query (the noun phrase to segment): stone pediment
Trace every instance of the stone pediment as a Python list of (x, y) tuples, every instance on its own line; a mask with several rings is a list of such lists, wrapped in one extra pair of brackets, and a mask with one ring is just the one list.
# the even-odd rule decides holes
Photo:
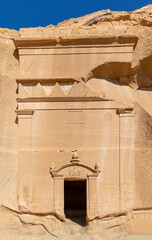
[(65, 179), (87, 179), (88, 176), (92, 175), (97, 177), (100, 172), (98, 163), (96, 163), (94, 168), (91, 167), (85, 164), (81, 163), (80, 162), (78, 156), (77, 151), (74, 151), (70, 163), (63, 164), (63, 165), (56, 169), (54, 163), (50, 168), (50, 172), (53, 178), (54, 177), (61, 177), (61, 176)]
[(68, 163), (63, 165), (62, 166), (55, 170), (50, 170), (50, 172), (53, 177), (62, 176), (66, 179), (85, 179), (91, 174), (97, 177), (100, 172), (100, 170), (94, 169), (90, 167), (87, 165), (80, 163)]

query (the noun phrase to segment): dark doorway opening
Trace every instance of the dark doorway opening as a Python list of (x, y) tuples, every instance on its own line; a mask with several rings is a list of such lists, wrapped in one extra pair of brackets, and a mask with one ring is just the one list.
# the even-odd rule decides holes
[(77, 181), (73, 181), (65, 180), (64, 183), (64, 210), (66, 218), (67, 218), (83, 226), (87, 225), (86, 224), (86, 182), (85, 180)]

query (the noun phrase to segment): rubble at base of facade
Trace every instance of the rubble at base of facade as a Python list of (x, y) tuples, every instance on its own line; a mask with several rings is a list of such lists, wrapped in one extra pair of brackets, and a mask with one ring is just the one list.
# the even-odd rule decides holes
[(0, 194), (0, 239), (7, 240), (55, 240), (74, 240), (78, 239), (89, 240), (109, 240), (113, 239), (136, 240), (152, 240), (152, 85), (152, 4), (131, 12), (113, 12), (109, 10), (103, 10), (78, 18), (67, 20), (55, 26), (22, 29), (18, 31), (6, 29), (0, 29)]

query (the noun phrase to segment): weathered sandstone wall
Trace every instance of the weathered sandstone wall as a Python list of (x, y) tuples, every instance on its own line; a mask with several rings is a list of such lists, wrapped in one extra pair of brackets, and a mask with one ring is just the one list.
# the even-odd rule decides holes
[[(75, 19), (70, 19), (61, 23), (56, 26), (50, 25), (44, 28), (40, 27), (36, 28), (20, 29), (19, 32), (12, 30), (4, 29), (0, 29), (0, 206), (0, 239), (11, 239), (15, 240), (20, 239), (36, 239), (74, 239), (80, 237), (91, 239), (93, 235), (95, 239), (110, 238), (117, 238), (129, 234), (143, 234), (152, 235), (152, 179), (151, 175), (152, 169), (152, 70), (152, 4), (132, 12), (112, 12), (108, 10), (101, 11)], [(33, 212), (22, 214), (18, 204), (18, 130), (17, 117), (15, 111), (17, 107), (16, 99), (19, 91), (16, 81), (19, 70), (19, 56), (13, 41), (14, 38), (45, 38), (56, 39), (58, 43), (77, 39), (82, 39), (86, 43), (92, 39), (96, 38), (103, 39), (105, 38), (121, 44), (122, 38), (130, 35), (133, 36), (135, 44), (132, 61), (128, 62), (121, 56), (120, 61), (116, 60), (114, 55), (112, 59), (102, 60), (98, 59), (97, 64), (92, 61), (90, 65), (77, 71), (73, 71), (73, 77), (94, 93), (95, 96), (113, 100), (130, 108), (134, 108), (134, 146), (135, 166), (132, 173), (127, 172), (128, 166), (126, 166), (126, 175), (128, 174), (128, 178), (135, 172), (134, 198), (131, 194), (133, 208), (127, 205), (127, 197), (125, 202), (124, 198), (121, 208), (116, 211), (109, 210), (103, 207), (105, 211), (99, 213), (99, 218), (91, 222), (85, 229), (78, 230), (69, 224), (66, 225), (55, 217), (51, 211), (38, 214)], [(122, 185), (123, 196), (130, 187), (127, 188)], [(100, 195), (106, 200), (106, 192), (103, 197), (104, 188)], [(129, 160), (127, 164), (133, 164)], [(82, 91), (83, 87), (77, 89)], [(59, 69), (54, 73), (58, 74)]]
[(0, 193), (1, 191), (0, 204), (4, 205), (13, 209), (17, 209), (17, 190), (16, 192), (17, 184), (17, 145), (18, 147), (17, 140), (17, 126), (15, 122), (16, 120), (16, 116), (13, 110), (16, 106), (16, 91), (17, 87), (15, 82), (15, 78), (18, 67), (18, 57), (13, 43), (10, 39), (11, 37), (20, 35), (16, 31), (6, 30), (1, 29), (0, 40), (0, 167), (1, 171), (0, 178)]

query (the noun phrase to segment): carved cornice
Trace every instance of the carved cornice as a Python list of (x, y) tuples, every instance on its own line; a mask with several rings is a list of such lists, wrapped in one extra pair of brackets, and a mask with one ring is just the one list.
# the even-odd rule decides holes
[(99, 176), (98, 175), (98, 173), (93, 173), (95, 174), (90, 174), (86, 175), (90, 178)]
[(78, 102), (93, 101), (111, 101), (111, 100), (99, 97), (68, 97), (64, 96), (66, 97), (41, 97), (25, 98), (17, 98), (17, 102)]
[(68, 46), (73, 45), (81, 45), (104, 44), (110, 44), (114, 43), (123, 44), (130, 44), (134, 45), (137, 43), (138, 39), (138, 37), (134, 35), (125, 35), (127, 36), (123, 36), (115, 37), (117, 36), (98, 37), (87, 37), (89, 36), (83, 37), (75, 37), (65, 38), (59, 37), (58, 39), (52, 38), (43, 38), (39, 37), (35, 38), (29, 38), (23, 37), (13, 38), (14, 43), (17, 49), (22, 48), (31, 48), (29, 47), (39, 48), (43, 46), (56, 46), (56, 44), (59, 48), (59, 45), (64, 46), (64, 45)]
[(19, 109), (15, 110), (15, 111), (18, 116), (21, 115), (33, 115), (34, 114), (34, 110), (28, 109)]
[(64, 83), (70, 83), (79, 82), (79, 80), (78, 79), (70, 78), (36, 78), (38, 79), (34, 78), (31, 78), (27, 79), (17, 78), (16, 81), (17, 83), (28, 84), (26, 85), (31, 84), (35, 84), (39, 83), (43, 84), (48, 83), (54, 83), (58, 82), (61, 83), (59, 82)]
[(120, 115), (121, 114), (130, 114), (133, 110), (133, 108), (118, 108), (116, 111), (116, 113)]

